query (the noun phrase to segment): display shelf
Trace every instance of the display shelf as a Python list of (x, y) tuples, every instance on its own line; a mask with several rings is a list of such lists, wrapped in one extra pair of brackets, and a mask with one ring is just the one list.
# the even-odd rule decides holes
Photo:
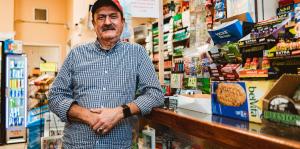
[(300, 55), (295, 55), (297, 56), (289, 56), (275, 57), (268, 57), (268, 59), (273, 60), (282, 60), (295, 59), (299, 59), (300, 57)]
[(268, 70), (241, 70), (243, 71), (239, 71), (239, 77), (242, 78), (267, 78), (268, 76)]
[(27, 140), (24, 138), (18, 138), (20, 139), (16, 139), (7, 141), (8, 145), (9, 144), (17, 143), (24, 142)]
[[(153, 44), (153, 46), (158, 46), (159, 44), (160, 43), (157, 43)], [(165, 44), (169, 41), (164, 41), (164, 45)]]
[(10, 77), (10, 80), (20, 79), (24, 80), (24, 77)]
[(189, 37), (186, 37), (186, 38), (179, 40), (174, 40), (173, 43), (181, 42), (185, 41), (189, 39)]
[(178, 72), (172, 71), (173, 74), (183, 74), (185, 72)]
[(221, 144), (230, 148), (242, 148), (246, 149), (261, 148), (283, 149), (294, 148), (300, 148), (300, 128), (295, 127), (291, 127), (269, 122), (265, 122), (262, 124), (251, 123), (244, 121), (237, 120), (215, 115), (206, 114), (183, 109), (177, 109), (177, 112), (168, 111), (163, 109), (155, 108), (150, 115), (146, 117), (146, 120), (149, 121), (164, 125), (177, 131), (201, 138), (207, 139)]
[(11, 99), (24, 99), (26, 97), (17, 97), (7, 96)]
[(180, 28), (176, 29), (178, 30), (174, 30), (174, 34), (175, 33), (181, 30), (185, 30), (189, 28), (187, 27), (184, 27)]
[(182, 58), (184, 56), (182, 55), (173, 55), (173, 58)]
[(141, 44), (141, 45), (146, 44), (146, 38), (138, 38), (140, 39), (135, 39), (135, 42)]
[(278, 41), (273, 37), (269, 36), (270, 37), (265, 37), (253, 39), (251, 39), (243, 41), (239, 41), (239, 47), (241, 48), (245, 48), (258, 46), (263, 45), (269, 45), (274, 44)]

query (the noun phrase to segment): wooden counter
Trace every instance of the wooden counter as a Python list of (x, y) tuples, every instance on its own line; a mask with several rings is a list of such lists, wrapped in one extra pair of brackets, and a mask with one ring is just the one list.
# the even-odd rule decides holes
[(273, 123), (267, 122), (262, 123), (264, 124), (257, 124), (228, 118), (219, 116), (201, 113), (183, 109), (179, 109), (175, 112), (170, 111), (161, 109), (154, 109), (147, 119), (155, 123), (161, 124), (166, 126), (176, 131), (179, 131), (190, 135), (209, 140), (228, 146), (232, 148), (267, 149), (267, 148), (274, 149), (281, 149), (296, 148), (300, 149), (300, 128), (281, 125)]

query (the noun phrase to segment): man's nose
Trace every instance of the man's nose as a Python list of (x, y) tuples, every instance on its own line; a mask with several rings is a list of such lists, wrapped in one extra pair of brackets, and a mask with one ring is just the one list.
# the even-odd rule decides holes
[(111, 24), (112, 23), (110, 17), (107, 16), (105, 19), (105, 22), (103, 22), (107, 25)]

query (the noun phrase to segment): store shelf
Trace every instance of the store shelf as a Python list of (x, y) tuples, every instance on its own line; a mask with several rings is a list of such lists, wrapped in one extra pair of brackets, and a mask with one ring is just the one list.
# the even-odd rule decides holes
[(183, 109), (178, 109), (176, 113), (174, 112), (156, 108), (152, 111), (150, 115), (145, 118), (147, 119), (145, 120), (164, 125), (176, 131), (182, 132), (190, 135), (216, 142), (227, 147), (232, 148), (254, 149), (259, 148), (285, 149), (290, 148), (300, 148), (300, 128), (286, 126), (268, 122), (264, 122), (263, 124), (257, 124), (228, 118), (219, 116), (201, 113)]
[(9, 79), (11, 80), (20, 79), (25, 80), (24, 77), (10, 77)]
[(185, 72), (174, 72), (174, 71), (171, 73), (176, 74), (181, 74)]
[(142, 44), (146, 44), (146, 38), (140, 38), (133, 40), (137, 43)]
[(264, 37), (253, 39), (251, 39), (243, 41), (239, 41), (239, 48), (245, 48), (258, 46), (265, 45), (271, 45), (276, 43), (276, 39), (274, 37), (270, 36), (268, 37)]
[(244, 70), (239, 72), (239, 77), (242, 78), (266, 78), (270, 75), (268, 75), (268, 70)]
[(17, 143), (24, 142), (27, 140), (24, 138), (18, 138), (20, 139), (15, 139), (7, 141), (8, 145), (9, 144)]
[[(159, 44), (160, 43), (157, 43), (153, 44), (153, 46), (158, 46)], [(164, 45), (165, 44), (169, 41), (164, 41)]]
[(282, 60), (295, 59), (299, 59), (300, 57), (300, 55), (296, 55), (298, 56), (291, 56), (277, 57), (270, 57), (267, 59), (274, 60)]
[(189, 27), (183, 27), (181, 28), (176, 29), (178, 30), (174, 30), (174, 34), (175, 33), (182, 30), (185, 30)]
[(173, 58), (182, 58), (184, 56), (182, 55), (177, 55), (173, 56)]
[(175, 43), (185, 41), (190, 38), (188, 37), (185, 38), (180, 40), (174, 40), (173, 43)]
[(17, 97), (7, 96), (11, 99), (25, 99), (24, 95), (23, 97)]

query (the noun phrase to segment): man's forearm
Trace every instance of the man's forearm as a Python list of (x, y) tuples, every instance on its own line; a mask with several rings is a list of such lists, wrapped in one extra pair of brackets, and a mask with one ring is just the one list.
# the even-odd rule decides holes
[(75, 103), (73, 103), (70, 108), (68, 112), (68, 116), (69, 120), (74, 121), (86, 123), (88, 124), (90, 116), (91, 116), (90, 114), (90, 110), (87, 109), (82, 107)]

